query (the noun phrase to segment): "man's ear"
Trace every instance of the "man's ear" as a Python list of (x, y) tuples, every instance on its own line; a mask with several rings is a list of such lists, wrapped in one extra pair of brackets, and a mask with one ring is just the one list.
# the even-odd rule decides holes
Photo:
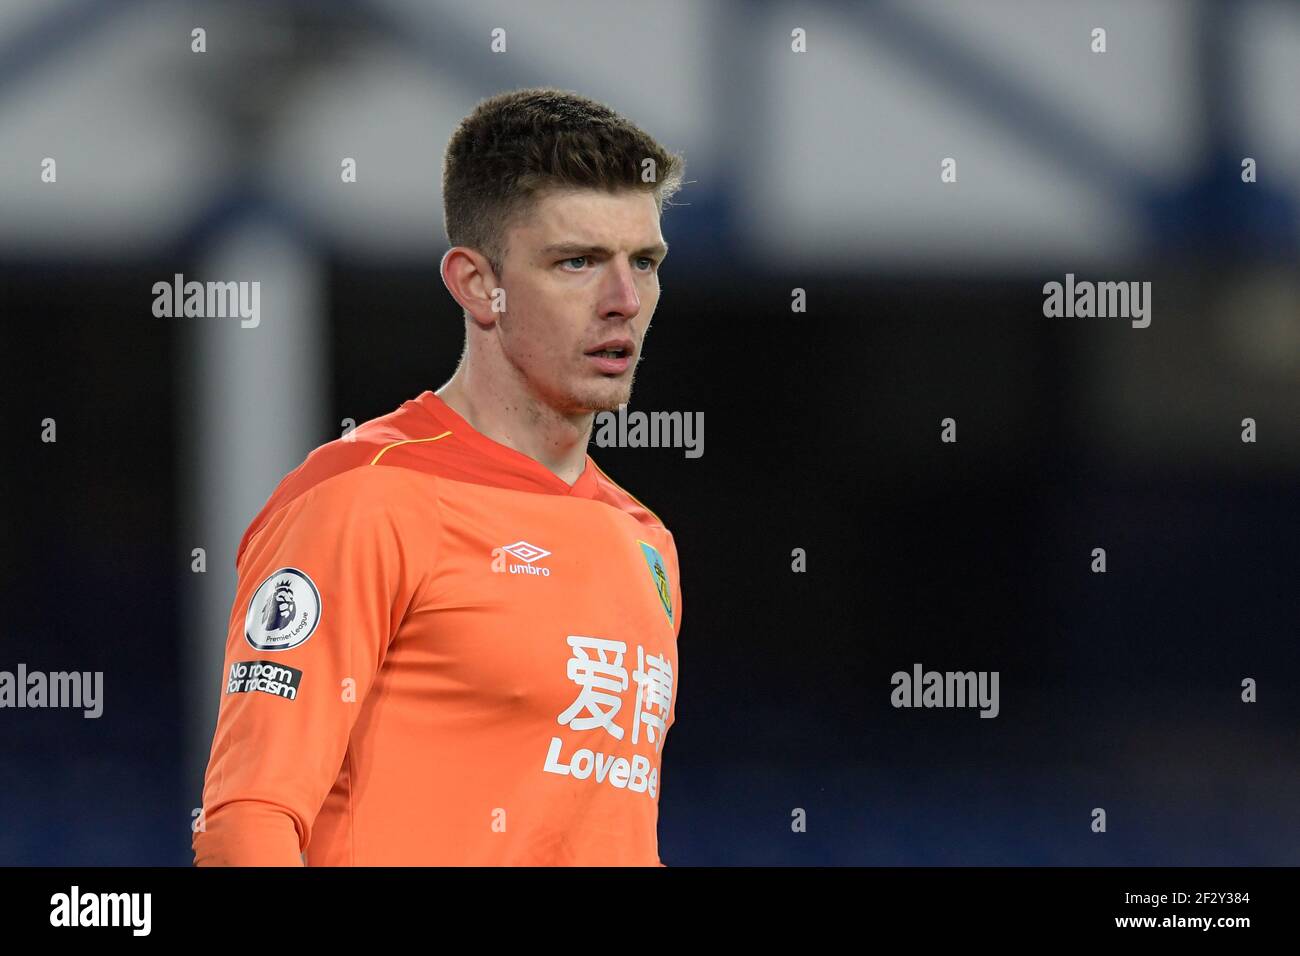
[(471, 318), (483, 328), (494, 325), (500, 312), (494, 312), (492, 307), (496, 297), (493, 292), (498, 288), (499, 281), (488, 259), (472, 247), (465, 246), (453, 246), (444, 254), (440, 266), (440, 274), (446, 288), (461, 307), (467, 318)]

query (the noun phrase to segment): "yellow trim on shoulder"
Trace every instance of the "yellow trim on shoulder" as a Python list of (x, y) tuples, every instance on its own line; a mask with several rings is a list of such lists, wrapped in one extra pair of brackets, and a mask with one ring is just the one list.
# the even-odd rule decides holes
[(411, 443), (419, 443), (435, 441), (453, 434), (450, 430), (432, 438), (416, 439), (408, 439), (395, 442), (381, 449), (370, 463), (371, 465), (375, 465), (384, 454), (391, 449), (399, 446)]
[(638, 498), (611, 477), (592, 458), (592, 463), (603, 476), (622, 491), (651, 515), (660, 525), (666, 529), (666, 525), (661, 518)]

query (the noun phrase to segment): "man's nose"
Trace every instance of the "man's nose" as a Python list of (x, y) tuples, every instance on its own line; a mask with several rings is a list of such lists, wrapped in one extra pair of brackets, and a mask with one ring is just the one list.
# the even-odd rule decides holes
[(604, 291), (604, 299), (602, 303), (602, 316), (620, 315), (629, 318), (635, 317), (639, 312), (641, 303), (632, 269), (626, 261), (617, 261), (607, 274), (609, 283)]

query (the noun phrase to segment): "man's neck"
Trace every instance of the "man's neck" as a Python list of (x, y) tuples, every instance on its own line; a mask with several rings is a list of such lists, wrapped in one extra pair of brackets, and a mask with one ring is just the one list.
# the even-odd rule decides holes
[(468, 381), (462, 366), (436, 394), (478, 432), (539, 462), (571, 487), (585, 470), (588, 444), (594, 415), (589, 413), (575, 420), (564, 416), (528, 395), (505, 395), (487, 386), (476, 388)]

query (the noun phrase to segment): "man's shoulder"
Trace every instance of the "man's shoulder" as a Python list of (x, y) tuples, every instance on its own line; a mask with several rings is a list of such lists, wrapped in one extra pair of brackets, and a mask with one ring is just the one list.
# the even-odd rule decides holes
[(236, 556), (237, 563), (248, 543), (275, 513), (314, 490), (328, 503), (335, 497), (355, 508), (384, 507), (392, 502), (392, 495), (414, 479), (406, 469), (373, 466), (388, 463), (386, 453), (394, 447), (431, 438), (425, 434), (438, 424), (429, 416), (422, 413), (417, 403), (408, 401), (394, 411), (366, 421), (349, 432), (312, 450), (300, 464), (284, 476), (243, 535)]

